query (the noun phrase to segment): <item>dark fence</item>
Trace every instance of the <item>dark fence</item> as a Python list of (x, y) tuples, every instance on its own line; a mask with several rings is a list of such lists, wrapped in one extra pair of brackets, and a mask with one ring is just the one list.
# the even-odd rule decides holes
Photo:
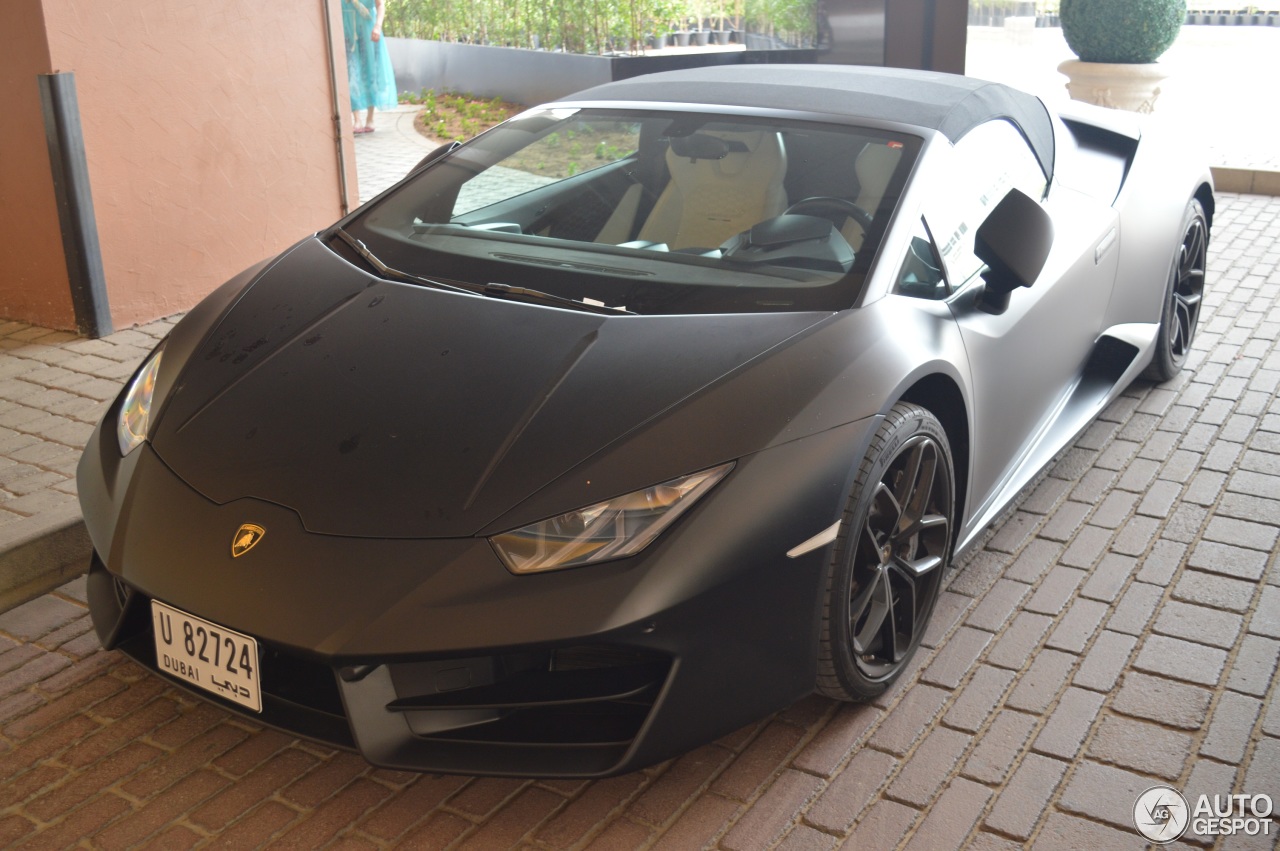
[[(1002, 27), (1008, 18), (1035, 17), (1035, 27), (1060, 27), (1059, 16), (1055, 14), (1035, 14), (1033, 4), (1023, 4), (1019, 6), (998, 5), (975, 2), (969, 5), (968, 22), (969, 26), (987, 26)], [(1191, 25), (1249, 26), (1280, 26), (1280, 11), (1203, 10), (1188, 12), (1185, 23)], [(1033, 6), (1029, 12), (1024, 6)]]
[(592, 86), (654, 72), (717, 65), (773, 63), (813, 63), (819, 52), (812, 49), (713, 51), (650, 56), (598, 56), (414, 39), (386, 38), (399, 92), (416, 91), (426, 88), (440, 91), (463, 92), (486, 98), (499, 97), (510, 102), (531, 105), (554, 100)]
[(1190, 25), (1262, 26), (1280, 26), (1280, 11), (1249, 11), (1233, 10), (1209, 10), (1189, 11), (1185, 22)]

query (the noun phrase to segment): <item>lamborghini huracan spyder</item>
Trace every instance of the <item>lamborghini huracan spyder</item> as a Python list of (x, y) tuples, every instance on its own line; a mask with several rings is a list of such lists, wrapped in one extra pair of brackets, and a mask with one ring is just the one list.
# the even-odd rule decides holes
[(877, 695), (910, 664), (952, 559), (1134, 378), (1170, 379), (1184, 364), (1197, 324), (1214, 203), (1209, 169), (1180, 150), (1179, 139), (1130, 115), (1075, 105), (1058, 109), (1005, 86), (935, 73), (829, 66), (735, 66), (637, 77), (528, 111), (462, 145), (438, 149), (398, 184), (331, 227), (228, 282), (189, 313), (140, 368), (91, 438), (79, 469), (79, 493), (94, 548), (88, 590), (101, 641), (218, 704), (301, 735), (354, 749), (379, 766), (477, 774), (599, 776), (641, 768), (724, 734), (815, 691), (849, 701)]

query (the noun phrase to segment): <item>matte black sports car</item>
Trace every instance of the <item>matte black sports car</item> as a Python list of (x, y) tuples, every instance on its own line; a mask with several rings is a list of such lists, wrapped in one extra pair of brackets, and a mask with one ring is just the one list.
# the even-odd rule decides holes
[(432, 154), (403, 181), (337, 224), (229, 282), (191, 311), (140, 369), (92, 437), (79, 469), (79, 494), (95, 549), (88, 583), (94, 623), (103, 643), (224, 706), (305, 736), (356, 749), (376, 765), (478, 774), (599, 776), (639, 768), (709, 740), (815, 691), (843, 700), (874, 696), (903, 671), (919, 643), (950, 562), (1089, 421), (1136, 376), (1171, 377), (1187, 357), (1199, 310), (1214, 202), (1209, 171), (1135, 116), (1080, 107), (1061, 113), (1004, 86), (939, 74), (840, 67), (743, 66), (656, 75), (604, 86), (521, 115), (463, 145)]

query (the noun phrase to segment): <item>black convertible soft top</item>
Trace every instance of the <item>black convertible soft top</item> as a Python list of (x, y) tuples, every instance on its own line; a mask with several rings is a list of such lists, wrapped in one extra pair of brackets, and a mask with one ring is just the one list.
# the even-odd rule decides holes
[(1047, 178), (1053, 177), (1054, 139), (1050, 114), (1038, 98), (1001, 84), (946, 73), (863, 66), (745, 64), (656, 73), (602, 85), (565, 97), (562, 102), (618, 100), (737, 106), (836, 114), (897, 122), (933, 129), (955, 142), (976, 126), (994, 118), (1006, 118), (1019, 127), (1035, 152)]

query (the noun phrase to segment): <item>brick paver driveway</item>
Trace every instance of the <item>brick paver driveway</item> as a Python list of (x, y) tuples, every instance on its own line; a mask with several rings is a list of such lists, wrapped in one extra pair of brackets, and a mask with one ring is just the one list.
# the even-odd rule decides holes
[[(872, 705), (845, 706), (818, 697), (652, 770), (600, 782), (520, 781), (413, 775), (370, 768), (357, 758), (266, 730), (188, 697), (116, 655), (98, 651), (75, 584), (0, 616), (0, 845), (19, 847), (234, 846), (329, 847), (606, 848), (830, 848), (843, 841), (856, 848), (1141, 848), (1129, 818), (1138, 792), (1164, 781), (1188, 794), (1242, 792), (1280, 797), (1280, 708), (1274, 700), (1280, 640), (1280, 572), (1275, 556), (1280, 515), (1280, 349), (1280, 199), (1222, 195), (1213, 236), (1211, 289), (1190, 369), (1168, 385), (1136, 384), (1078, 440), (949, 583), (917, 666), (894, 691)], [(1273, 847), (1276, 824), (1271, 837), (1220, 839), (1223, 848)]]

